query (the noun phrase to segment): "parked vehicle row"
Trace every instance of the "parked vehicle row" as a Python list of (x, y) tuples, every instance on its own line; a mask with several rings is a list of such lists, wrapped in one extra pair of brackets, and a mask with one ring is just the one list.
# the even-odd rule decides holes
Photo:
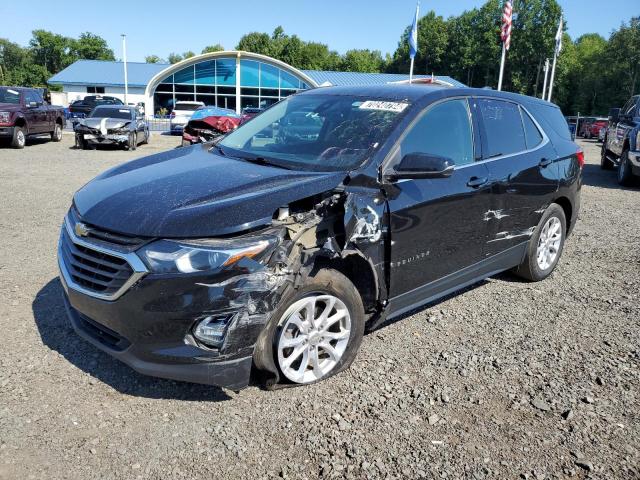
[(83, 118), (88, 115), (97, 107), (103, 105), (125, 105), (120, 99), (111, 96), (89, 95), (80, 100), (77, 100), (71, 103), (69, 107), (70, 118)]
[(59, 142), (62, 138), (62, 131), (65, 121), (63, 108), (49, 105), (42, 97), (41, 89), (17, 87), (0, 86), (0, 140), (7, 140), (12, 147), (20, 149), (25, 147), (27, 137), (35, 135), (49, 134), (52, 141)]
[(601, 152), (601, 169), (611, 169), (617, 167), (617, 178), (620, 185), (629, 186), (640, 178), (640, 94), (630, 98), (622, 108), (613, 108), (610, 112)]
[(75, 331), (88, 341), (144, 374), (239, 389), (253, 382), (272, 387), (281, 383), (307, 384), (323, 380), (347, 368), (356, 356), (365, 330), (497, 273), (510, 269), (529, 281), (543, 280), (553, 272), (579, 215), (583, 153), (573, 141), (559, 107), (535, 98), (482, 89), (387, 85), (378, 87), (331, 87), (310, 90), (288, 97), (211, 144), (175, 150), (119, 165), (86, 184), (76, 194), (61, 229), (58, 258), (68, 315)]

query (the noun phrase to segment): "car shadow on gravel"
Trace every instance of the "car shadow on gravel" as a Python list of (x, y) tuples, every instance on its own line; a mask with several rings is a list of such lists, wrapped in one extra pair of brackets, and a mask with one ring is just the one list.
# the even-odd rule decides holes
[(38, 293), (32, 303), (34, 319), (43, 343), (52, 350), (57, 352), (68, 361), (94, 378), (110, 386), (121, 393), (134, 396), (158, 399), (171, 399), (189, 401), (204, 401), (217, 402), (231, 399), (221, 388), (149, 377), (138, 373), (80, 338), (73, 330), (67, 318), (63, 298), (63, 289), (59, 279), (55, 278), (48, 282)]
[(638, 191), (638, 182), (632, 187), (624, 187), (618, 184), (617, 179), (617, 170), (602, 170), (599, 165), (591, 164), (585, 164), (583, 168), (583, 184), (585, 185), (625, 191)]

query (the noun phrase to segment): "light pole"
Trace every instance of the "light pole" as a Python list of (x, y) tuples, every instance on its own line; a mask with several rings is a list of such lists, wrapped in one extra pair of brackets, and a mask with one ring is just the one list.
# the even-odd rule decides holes
[(128, 95), (128, 75), (127, 68), (126, 45), (126, 34), (121, 34), (122, 40), (123, 61), (124, 71), (124, 90), (125, 88), (124, 97), (124, 104), (127, 105), (128, 103), (127, 99)]

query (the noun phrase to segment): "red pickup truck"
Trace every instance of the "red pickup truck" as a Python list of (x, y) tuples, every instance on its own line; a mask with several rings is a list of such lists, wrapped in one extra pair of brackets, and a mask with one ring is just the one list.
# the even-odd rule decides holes
[(64, 124), (64, 108), (48, 105), (44, 100), (40, 91), (32, 88), (0, 86), (0, 140), (9, 140), (12, 147), (17, 148), (24, 148), (27, 136), (45, 134), (50, 134), (52, 141), (59, 142), (62, 138), (62, 131)]

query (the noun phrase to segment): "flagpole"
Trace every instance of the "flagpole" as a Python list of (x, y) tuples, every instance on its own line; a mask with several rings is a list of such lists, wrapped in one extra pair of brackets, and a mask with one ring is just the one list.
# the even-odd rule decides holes
[(412, 82), (413, 73), (414, 63), (414, 59), (412, 56), (410, 63), (410, 73), (409, 84), (413, 83)]
[(553, 88), (556, 69), (557, 57), (557, 50), (554, 54), (553, 64), (552, 69), (550, 83), (549, 88), (549, 92), (548, 96), (547, 101), (551, 102)]
[(546, 96), (546, 91), (548, 78), (549, 68), (549, 60), (547, 57), (545, 60), (544, 73), (545, 71), (542, 98), (544, 100)]
[(499, 76), (498, 87), (498, 91), (502, 91), (503, 76), (506, 53), (505, 42), (503, 42), (502, 45), (502, 53), (500, 71)]

